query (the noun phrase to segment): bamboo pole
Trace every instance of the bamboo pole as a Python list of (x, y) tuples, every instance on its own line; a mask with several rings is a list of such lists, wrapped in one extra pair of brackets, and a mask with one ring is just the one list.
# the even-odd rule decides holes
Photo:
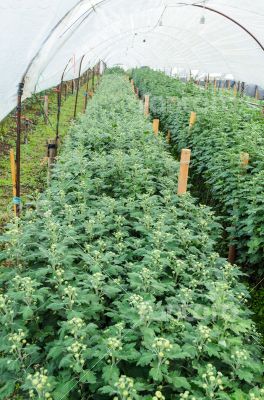
[(216, 91), (217, 85), (216, 87), (217, 82), (215, 78), (214, 80), (214, 93), (216, 93)]
[(150, 97), (149, 95), (145, 95), (144, 110), (144, 114), (145, 116), (149, 116), (149, 112), (150, 114), (149, 109), (150, 101)]
[[(10, 160), (11, 168), (12, 186), (13, 198), (17, 197), (16, 196), (16, 165), (15, 160), (14, 149), (11, 149), (10, 152)], [(17, 208), (15, 204), (13, 206), (14, 214), (16, 217), (17, 213)]]
[(158, 135), (159, 129), (159, 119), (154, 119), (153, 122), (153, 131), (156, 136)]
[(189, 126), (191, 129), (195, 124), (197, 119), (197, 115), (195, 111), (194, 113), (193, 110), (190, 115)]
[(244, 152), (240, 154), (241, 166), (243, 168), (247, 167), (249, 163), (249, 154), (245, 152)]
[(181, 156), (180, 164), (180, 168), (178, 182), (178, 195), (182, 195), (186, 194), (187, 190), (188, 177), (190, 160), (191, 154), (191, 150), (187, 149), (182, 149)]

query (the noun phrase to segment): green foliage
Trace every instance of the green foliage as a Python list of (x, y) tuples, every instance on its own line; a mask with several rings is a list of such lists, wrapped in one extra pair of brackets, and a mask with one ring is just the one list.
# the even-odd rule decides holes
[(0, 399), (15, 399), (94, 400), (158, 400), (259, 399), (263, 397), (262, 366), (257, 334), (246, 305), (248, 293), (244, 285), (239, 283), (240, 271), (213, 251), (221, 230), (209, 208), (197, 205), (189, 195), (178, 197), (176, 193), (178, 163), (167, 152), (163, 140), (155, 137), (150, 123), (143, 117), (142, 108), (132, 93), (130, 84), (120, 75), (111, 74), (104, 78), (86, 113), (72, 129), (54, 171), (54, 178), (48, 190), (37, 199), (35, 211), (30, 211), (20, 222), (14, 221), (0, 239), (6, 249), (0, 254), (4, 266), (7, 261), (12, 268), (1, 268), (0, 323)]
[[(133, 76), (135, 83), (139, 88), (142, 95), (147, 93), (151, 94), (151, 115), (160, 118), (162, 129), (171, 131), (172, 145), (177, 155), (182, 148), (190, 148), (192, 152), (191, 175), (195, 189), (204, 201), (214, 206), (218, 213), (222, 215), (224, 224), (228, 229), (229, 243), (235, 244), (238, 251), (238, 262), (242, 265), (249, 265), (248, 272), (257, 272), (262, 276), (263, 271), (264, 227), (263, 210), (264, 196), (263, 169), (264, 139), (263, 135), (264, 119), (259, 109), (249, 107), (246, 100), (235, 97), (228, 92), (216, 91), (197, 87), (194, 83), (190, 82), (186, 84), (178, 80), (148, 69), (134, 70)], [(250, 154), (250, 162), (248, 167), (241, 167), (241, 154), (246, 152)], [(191, 111), (195, 111), (197, 115), (197, 122), (193, 128), (189, 129), (189, 120)]]

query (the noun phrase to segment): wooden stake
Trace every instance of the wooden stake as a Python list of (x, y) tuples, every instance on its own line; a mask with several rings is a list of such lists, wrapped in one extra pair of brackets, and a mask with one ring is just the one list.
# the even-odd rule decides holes
[(144, 114), (145, 116), (149, 116), (149, 109), (150, 101), (150, 97), (149, 95), (145, 95), (144, 110)]
[(171, 139), (171, 133), (169, 129), (166, 137), (166, 138), (168, 145), (170, 143)]
[[(14, 151), (12, 148), (10, 151), (10, 158), (11, 170), (12, 184), (12, 188), (13, 196), (15, 199), (16, 195), (16, 167)], [(17, 214), (16, 210), (18, 209), (14, 203), (13, 208), (15, 217)]]
[(217, 83), (215, 78), (214, 81), (214, 93), (216, 93), (216, 83)]
[(237, 86), (235, 82), (234, 87), (234, 95), (236, 98), (237, 94)]
[(231, 85), (231, 81), (229, 79), (228, 81), (228, 90), (230, 90)]
[(229, 246), (228, 257), (228, 262), (233, 265), (235, 263), (236, 255), (236, 249), (235, 245), (231, 245)]
[(138, 98), (139, 96), (139, 89), (137, 88), (136, 87), (135, 92), (137, 96)]
[(191, 150), (187, 149), (183, 149), (181, 153), (180, 168), (178, 182), (178, 195), (182, 195), (186, 194), (187, 190), (188, 177), (190, 160), (191, 154)]
[(195, 124), (197, 119), (197, 115), (195, 111), (194, 113), (192, 110), (190, 117), (189, 126), (191, 129)]
[(240, 154), (241, 166), (243, 168), (247, 167), (249, 163), (249, 154), (245, 152), (244, 152)]
[(259, 100), (259, 91), (256, 87), (255, 99), (258, 100)]
[(157, 136), (159, 131), (159, 119), (154, 119), (153, 122), (153, 130), (155, 135)]

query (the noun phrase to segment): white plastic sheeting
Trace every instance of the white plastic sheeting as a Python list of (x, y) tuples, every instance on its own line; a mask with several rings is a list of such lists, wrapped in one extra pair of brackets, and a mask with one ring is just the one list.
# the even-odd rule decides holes
[[(196, 70), (198, 74), (207, 73), (230, 74), (237, 80), (264, 85), (264, 52), (262, 48), (264, 40), (264, 0), (208, 0), (202, 1), (176, 0), (0, 0), (0, 120), (8, 114), (16, 105), (16, 95), (18, 83), (25, 77), (24, 99), (30, 95), (58, 84), (66, 64), (70, 61), (66, 73), (66, 79), (71, 79), (77, 76), (81, 57), (85, 54), (82, 71), (93, 65), (99, 60), (104, 60), (108, 66), (120, 64), (129, 67), (148, 65), (153, 68), (184, 71)], [(232, 21), (212, 10), (219, 11), (234, 20)], [(248, 32), (234, 22), (241, 24)], [(257, 39), (258, 43), (249, 33)]]

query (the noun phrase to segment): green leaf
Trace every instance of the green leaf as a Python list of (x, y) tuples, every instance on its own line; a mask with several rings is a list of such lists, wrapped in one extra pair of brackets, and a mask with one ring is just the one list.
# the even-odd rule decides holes
[(118, 381), (119, 377), (119, 369), (114, 365), (108, 365), (103, 368), (103, 379), (104, 379), (106, 383), (114, 382)]
[(51, 310), (54, 310), (55, 311), (63, 309), (63, 305), (60, 301), (60, 303), (53, 303), (49, 304), (48, 308)]
[(68, 397), (68, 396), (73, 389), (75, 389), (77, 381), (74, 379), (72, 379), (66, 382), (62, 382), (57, 385), (55, 390), (53, 391), (52, 396), (54, 399), (55, 400), (67, 399)]
[(95, 372), (93, 372), (89, 370), (85, 371), (83, 371), (80, 376), (80, 381), (83, 383), (88, 383), (92, 384), (96, 383), (96, 377), (94, 373)]
[(196, 348), (193, 346), (188, 344), (184, 344), (182, 348), (183, 352), (187, 354), (190, 358), (195, 358), (195, 357), (197, 353)]
[(5, 385), (0, 388), (0, 398), (1, 400), (5, 400), (9, 398), (13, 393), (15, 389), (16, 381), (10, 380), (4, 384)]
[(143, 353), (145, 354), (141, 355), (137, 362), (137, 365), (144, 366), (148, 365), (153, 359), (154, 355), (151, 353)]
[(24, 320), (28, 320), (32, 318), (33, 314), (33, 310), (28, 306), (24, 308), (23, 311), (23, 318)]
[(209, 356), (214, 356), (218, 357), (219, 355), (219, 351), (217, 347), (217, 346), (212, 343), (208, 343), (206, 346), (207, 354), (208, 352)]
[(161, 382), (163, 378), (163, 375), (159, 367), (158, 366), (156, 367), (151, 368), (151, 369), (149, 373), (150, 376), (156, 381)]
[(113, 395), (115, 393), (112, 387), (108, 385), (104, 386), (99, 389), (100, 393)]
[(114, 286), (109, 286), (109, 285), (104, 287), (104, 293), (110, 298), (112, 298), (116, 296), (120, 291), (121, 290), (120, 287)]
[(236, 390), (234, 394), (233, 393), (231, 397), (232, 399), (233, 400), (245, 400), (247, 399), (247, 395), (239, 389), (237, 390)]
[(71, 365), (73, 361), (73, 356), (70, 354), (68, 354), (62, 358), (59, 364), (59, 368), (61, 369), (62, 368), (67, 367)]
[(64, 350), (65, 349), (61, 346), (55, 346), (51, 348), (48, 353), (47, 357), (48, 359), (50, 358), (55, 359), (60, 356), (61, 356)]
[(241, 380), (245, 380), (246, 382), (250, 383), (252, 382), (254, 377), (252, 373), (246, 370), (239, 370), (238, 372), (237, 370), (237, 375)]
[(178, 376), (174, 373), (170, 375), (168, 380), (169, 380), (170, 384), (171, 382), (175, 388), (179, 389), (183, 388), (184, 389), (189, 389), (191, 388), (190, 385), (185, 377)]

